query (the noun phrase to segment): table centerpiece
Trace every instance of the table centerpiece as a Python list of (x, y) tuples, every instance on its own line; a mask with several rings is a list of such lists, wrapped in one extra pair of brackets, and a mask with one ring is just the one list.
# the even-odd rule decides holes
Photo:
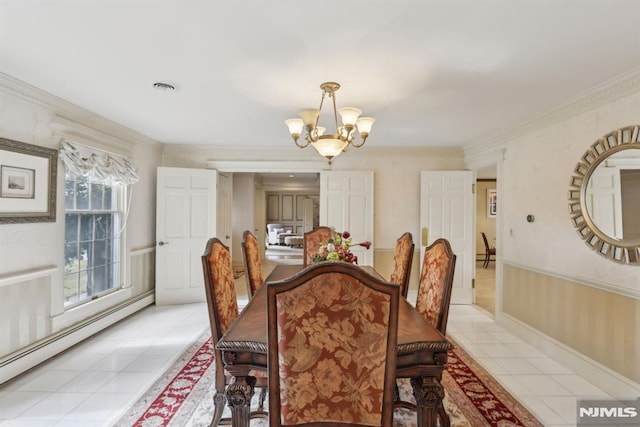
[(333, 231), (333, 236), (326, 241), (322, 243), (315, 255), (313, 256), (312, 261), (316, 263), (328, 261), (338, 261), (357, 264), (357, 256), (350, 251), (350, 248), (354, 246), (360, 246), (364, 247), (368, 250), (371, 246), (371, 242), (367, 241), (353, 244), (350, 233), (347, 231), (341, 232), (343, 233)]

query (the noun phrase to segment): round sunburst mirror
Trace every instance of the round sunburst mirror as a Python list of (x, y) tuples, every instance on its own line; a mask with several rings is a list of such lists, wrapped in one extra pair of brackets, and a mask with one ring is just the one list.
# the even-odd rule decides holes
[(635, 125), (615, 130), (605, 135), (590, 146), (577, 164), (570, 183), (569, 198), (569, 208), (572, 223), (585, 243), (600, 255), (617, 263), (632, 265), (640, 265), (640, 192), (640, 125)]

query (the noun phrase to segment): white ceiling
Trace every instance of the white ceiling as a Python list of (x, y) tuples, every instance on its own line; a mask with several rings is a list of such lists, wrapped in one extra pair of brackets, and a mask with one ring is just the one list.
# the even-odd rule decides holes
[[(85, 108), (157, 140), (165, 143), (252, 146), (292, 144), (283, 121), (304, 107), (316, 107), (320, 100), (320, 82), (337, 81), (343, 85), (337, 95), (338, 107), (352, 105), (377, 118), (367, 146), (464, 146), (488, 139), (569, 100), (602, 83), (640, 67), (640, 0), (329, 0), (312, 2), (296, 0), (0, 0), (0, 71)], [(172, 82), (178, 89), (170, 94), (151, 87), (157, 81)]]

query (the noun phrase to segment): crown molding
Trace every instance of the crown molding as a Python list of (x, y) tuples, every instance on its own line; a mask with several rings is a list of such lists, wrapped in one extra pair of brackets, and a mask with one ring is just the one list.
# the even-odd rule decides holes
[(52, 112), (54, 117), (52, 127), (54, 132), (59, 132), (66, 127), (68, 132), (95, 136), (99, 135), (106, 136), (111, 140), (125, 141), (129, 144), (136, 143), (144, 143), (159, 147), (161, 143), (145, 135), (141, 134), (115, 122), (58, 97), (38, 88), (4, 73), (0, 72), (0, 92), (10, 95), (25, 101), (45, 108)]
[(470, 144), (464, 146), (465, 161), (469, 164), (481, 164), (491, 158), (499, 158), (502, 147), (507, 143), (517, 138), (565, 120), (609, 103), (640, 92), (640, 66), (586, 91), (570, 100), (534, 117), (515, 127), (498, 134), (482, 142)]

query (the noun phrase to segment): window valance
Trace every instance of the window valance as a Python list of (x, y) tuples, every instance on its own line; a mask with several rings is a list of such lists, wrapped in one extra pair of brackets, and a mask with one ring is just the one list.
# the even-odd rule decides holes
[(65, 165), (67, 174), (76, 177), (85, 176), (92, 180), (103, 182), (107, 181), (111, 184), (116, 185), (127, 185), (136, 183), (139, 180), (136, 167), (128, 160), (120, 156), (69, 143), (68, 141), (64, 141), (61, 145), (60, 152), (60, 157), (63, 161)]

